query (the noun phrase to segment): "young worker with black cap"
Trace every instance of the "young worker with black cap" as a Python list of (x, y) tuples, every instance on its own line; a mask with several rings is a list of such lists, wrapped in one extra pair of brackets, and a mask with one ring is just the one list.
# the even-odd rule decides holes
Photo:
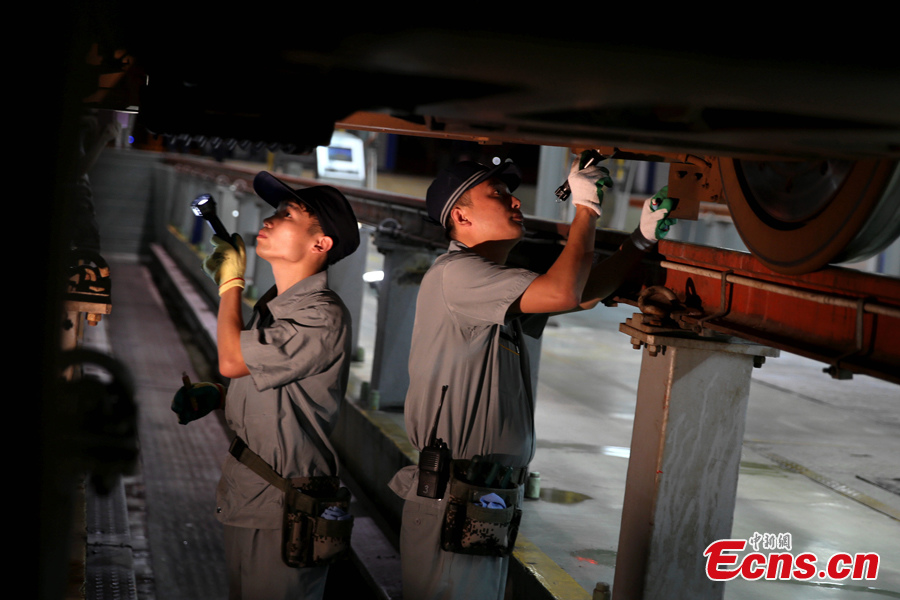
[(231, 598), (322, 598), (328, 566), (292, 568), (283, 561), (282, 544), (285, 492), (259, 474), (267, 469), (250, 467), (248, 457), (269, 466), (277, 483), (290, 479), (290, 485), (313, 494), (335, 495), (338, 487), (337, 455), (329, 441), (347, 385), (351, 350), (350, 315), (339, 297), (327, 287), (327, 266), (354, 252), (359, 244), (358, 224), (350, 204), (339, 191), (326, 185), (294, 190), (267, 172), (258, 173), (254, 181), (255, 192), (275, 209), (275, 214), (265, 219), (256, 244), (257, 255), (271, 264), (276, 284), (257, 301), (249, 326), (244, 329), (241, 314), (245, 252), (241, 236), (233, 235), (234, 245), (214, 237), (215, 251), (205, 260), (204, 269), (219, 286), (218, 335), (217, 346), (221, 374), (231, 379), (225, 403), (225, 420), (238, 437), (224, 463), (217, 493), (218, 519), (225, 524), (225, 545)]
[[(598, 191), (606, 181), (596, 165), (581, 170), (574, 162), (568, 180), (576, 211), (563, 252), (545, 274), (504, 265), (510, 252), (525, 233), (519, 199), (512, 195), (522, 177), (511, 161), (491, 167), (467, 160), (442, 171), (427, 190), (426, 203), (430, 217), (445, 228), (451, 240), (448, 252), (439, 257), (424, 276), (418, 296), (409, 365), (410, 383), (405, 405), (405, 421), (410, 440), (426, 459), (397, 473), (389, 486), (405, 500), (401, 532), (401, 554), (404, 594), (407, 600), (465, 598), (502, 599), (522, 489), (534, 451), (534, 399), (523, 333), (539, 338), (548, 314), (591, 308), (621, 285), (625, 275), (639, 263), (643, 251), (656, 244), (655, 227), (666, 211), (650, 211), (649, 198), (643, 209), (640, 226), (617, 253), (598, 265), (592, 265), (596, 224), (601, 211)], [(432, 476), (439, 452), (429, 451), (444, 442), (452, 460), (443, 477)]]

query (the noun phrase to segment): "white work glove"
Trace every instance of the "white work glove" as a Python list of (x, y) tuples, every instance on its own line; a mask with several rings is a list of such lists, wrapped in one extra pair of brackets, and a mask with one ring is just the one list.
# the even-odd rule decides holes
[(607, 169), (594, 165), (588, 167), (584, 169), (579, 168), (581, 158), (576, 158), (572, 164), (568, 178), (572, 201), (574, 205), (580, 205), (588, 207), (599, 217), (601, 213), (601, 206), (603, 199), (603, 187), (611, 187), (612, 182)]
[(217, 236), (212, 236), (211, 240), (216, 249), (203, 261), (203, 269), (219, 287), (220, 296), (227, 290), (233, 287), (245, 288), (244, 274), (246, 267), (246, 255), (244, 242), (238, 234), (232, 234), (234, 246)]

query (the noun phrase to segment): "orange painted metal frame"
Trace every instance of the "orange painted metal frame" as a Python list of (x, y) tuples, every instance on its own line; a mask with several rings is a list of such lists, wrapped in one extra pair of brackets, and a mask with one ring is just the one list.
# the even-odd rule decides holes
[[(663, 285), (674, 291), (682, 302), (702, 308), (704, 316), (723, 314), (702, 322), (703, 327), (819, 360), (835, 367), (835, 373), (846, 371), (864, 373), (900, 384), (900, 317), (900, 280), (838, 267), (829, 267), (803, 276), (789, 276), (773, 272), (749, 254), (682, 243), (662, 241), (658, 246), (663, 258)], [(705, 276), (679, 269), (676, 265), (706, 269), (722, 275), (718, 277)], [(728, 282), (725, 273), (732, 279), (746, 278), (758, 283), (758, 287)], [(699, 324), (704, 317), (685, 317), (681, 319), (683, 325)], [(726, 287), (723, 301), (723, 282)]]

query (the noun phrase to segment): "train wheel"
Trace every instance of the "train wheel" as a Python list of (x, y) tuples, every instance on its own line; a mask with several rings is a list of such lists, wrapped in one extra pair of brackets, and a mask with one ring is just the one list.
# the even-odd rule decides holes
[(880, 252), (900, 234), (900, 170), (897, 163), (889, 160), (853, 161), (827, 160), (802, 162), (751, 161), (736, 159), (720, 159), (719, 166), (726, 197), (736, 228), (750, 252), (771, 270), (787, 274), (800, 274), (814, 271), (828, 264), (864, 259)]

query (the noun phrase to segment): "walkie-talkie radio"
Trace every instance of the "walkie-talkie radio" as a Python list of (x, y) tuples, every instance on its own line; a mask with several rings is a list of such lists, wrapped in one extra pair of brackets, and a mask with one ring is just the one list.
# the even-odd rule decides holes
[(418, 465), (418, 479), (417, 496), (435, 499), (442, 498), (449, 478), (451, 457), (449, 446), (440, 438), (436, 438), (439, 417), (448, 387), (446, 384), (442, 389), (441, 399), (428, 444), (420, 453)]

